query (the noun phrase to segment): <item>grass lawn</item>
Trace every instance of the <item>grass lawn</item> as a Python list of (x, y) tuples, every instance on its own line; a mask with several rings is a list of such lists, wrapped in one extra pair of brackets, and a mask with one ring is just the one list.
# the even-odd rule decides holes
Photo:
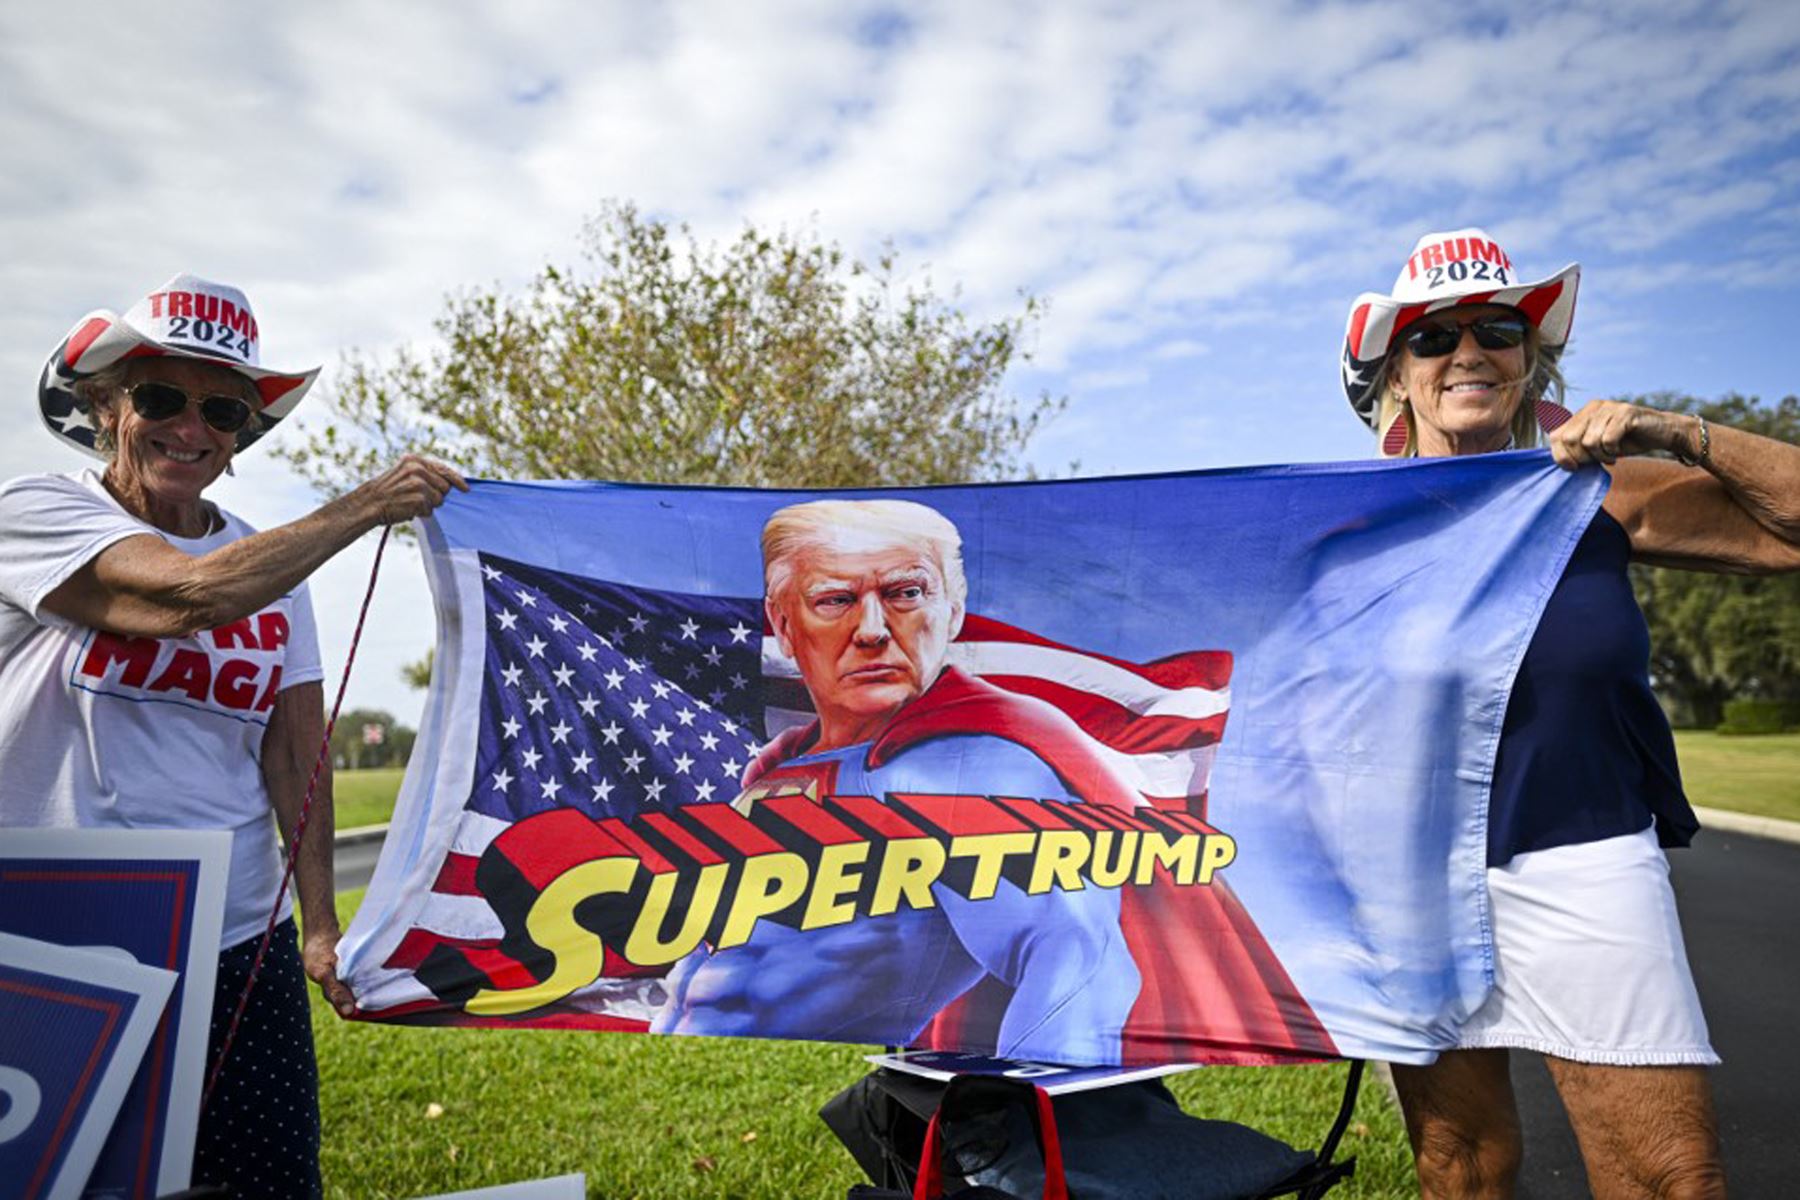
[(1685, 791), (1694, 803), (1764, 816), (1800, 820), (1800, 733), (1751, 736), (1723, 736), (1710, 731), (1677, 731), (1676, 738)]
[(388, 823), (403, 774), (401, 767), (357, 770), (341, 770), (333, 772), (333, 789), (337, 830)]
[[(826, 1098), (863, 1073), (862, 1049), (837, 1045), (596, 1033), (434, 1029), (341, 1023), (315, 995), (313, 1017), (322, 1073), (323, 1165), (328, 1196), (409, 1197), (579, 1171), (586, 1173), (590, 1196), (612, 1200), (693, 1197), (793, 1198), (842, 1197), (861, 1173), (815, 1114)], [(1302, 1146), (1316, 1145), (1335, 1114), (1343, 1066), (1200, 1070), (1172, 1082), (1186, 1109), (1199, 1115), (1239, 1119)], [(1416, 1195), (1402, 1124), (1377, 1081), (1368, 1078), (1343, 1152), (1359, 1156), (1357, 1178), (1333, 1195), (1374, 1198)], [(362, 893), (349, 892), (338, 902), (346, 924)]]
[[(1708, 731), (1681, 730), (1675, 734), (1686, 791), (1696, 804), (1800, 821), (1800, 733), (1728, 737)], [(399, 769), (336, 772), (337, 828), (345, 829), (388, 821), (401, 776)]]

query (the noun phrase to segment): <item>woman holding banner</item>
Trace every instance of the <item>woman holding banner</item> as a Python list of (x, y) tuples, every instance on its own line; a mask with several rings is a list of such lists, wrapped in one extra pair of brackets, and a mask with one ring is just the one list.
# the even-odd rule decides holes
[(206, 489), (300, 401), (318, 372), (283, 373), (259, 366), (259, 329), (246, 297), (234, 288), (181, 274), (121, 316), (103, 310), (82, 318), (50, 357), (39, 384), (39, 405), (47, 426), (60, 440), (104, 461), (103, 469), (22, 477), (0, 487), (0, 826), (229, 829), (233, 835), (208, 1068), (239, 1000), (270, 911), (280, 900), (281, 920), (243, 1021), (199, 1127), (193, 1178), (257, 1197), (319, 1194), (317, 1087), (303, 974), (315, 980), (342, 1014), (355, 1000), (335, 976), (330, 774), (322, 774), (295, 874), (306, 937), (300, 950), (287, 898), (276, 896), (283, 867), (269, 823), (272, 812), (284, 840), (293, 833), (323, 736), (322, 670), (305, 578), (367, 530), (429, 513), (462, 479), (441, 465), (410, 456), (383, 475), (291, 524), (261, 534), (202, 497)]
[(1599, 463), (1613, 476), (1604, 504), (1574, 551), (1518, 671), (1500, 741), (1491, 796), (1488, 857), (1496, 988), (1463, 1029), (1460, 1044), (1430, 1066), (1393, 1068), (1425, 1196), (1510, 1196), (1523, 1149), (1507, 1063), (1509, 1048), (1542, 1052), (1571, 1119), (1595, 1195), (1723, 1195), (1723, 1177), (1706, 1066), (1716, 1062), (1686, 959), (1661, 846), (1686, 845), (1699, 825), (1681, 789), (1671, 731), (1648, 685), (1648, 631), (1626, 575), (1630, 560), (1721, 573), (1800, 570), (1800, 449), (1694, 417), (1603, 399), (1569, 415), (1557, 362), (1569, 336), (1580, 272), (1575, 264), (1542, 281), (1524, 282), (1499, 244), (1477, 228), (1422, 237), (1388, 295), (1364, 294), (1351, 309), (1342, 374), (1351, 405), (1378, 435), (1383, 456), (1467, 455), (1539, 445), (1540, 428), (1556, 462), (1568, 470)]

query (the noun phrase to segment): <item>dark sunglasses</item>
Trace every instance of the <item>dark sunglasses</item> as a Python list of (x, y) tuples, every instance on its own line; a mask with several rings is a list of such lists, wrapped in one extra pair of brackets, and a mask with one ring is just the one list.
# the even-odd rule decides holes
[(1452, 353), (1460, 343), (1465, 330), (1473, 335), (1478, 346), (1486, 350), (1499, 350), (1519, 347), (1525, 341), (1527, 325), (1522, 318), (1508, 316), (1483, 317), (1466, 325), (1436, 323), (1415, 325), (1403, 338), (1406, 348), (1415, 358), (1434, 358)]
[(192, 400), (198, 405), (201, 417), (208, 426), (220, 432), (235, 433), (244, 428), (253, 413), (250, 405), (241, 398), (219, 394), (194, 397), (180, 387), (165, 383), (145, 382), (131, 387), (128, 391), (133, 407), (139, 417), (149, 421), (169, 420), (181, 414)]

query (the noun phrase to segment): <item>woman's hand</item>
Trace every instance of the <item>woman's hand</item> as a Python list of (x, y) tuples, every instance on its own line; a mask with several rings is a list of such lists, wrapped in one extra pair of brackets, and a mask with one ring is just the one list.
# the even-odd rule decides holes
[(355, 489), (349, 496), (378, 525), (392, 525), (427, 515), (442, 503), (452, 488), (468, 492), (468, 484), (460, 474), (447, 465), (416, 454), (406, 454), (387, 471)]
[(1598, 400), (1588, 403), (1548, 437), (1549, 448), (1557, 464), (1569, 470), (1596, 463), (1610, 465), (1623, 457), (1664, 451), (1695, 460), (1700, 452), (1700, 421), (1696, 417), (1618, 401)]
[(337, 960), (336, 949), (340, 934), (336, 928), (315, 930), (308, 928), (303, 939), (301, 950), (302, 964), (307, 977), (319, 986), (324, 996), (341, 1017), (348, 1018), (354, 1015), (356, 1006), (355, 998), (349, 987), (339, 979), (336, 973)]

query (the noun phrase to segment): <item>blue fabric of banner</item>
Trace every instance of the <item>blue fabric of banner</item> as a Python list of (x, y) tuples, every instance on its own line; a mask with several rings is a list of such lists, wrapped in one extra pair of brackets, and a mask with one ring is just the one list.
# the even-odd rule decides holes
[[(1273, 467), (1129, 478), (829, 493), (482, 480), (444, 505), (422, 539), (439, 615), (437, 666), (423, 727), (381, 864), (341, 953), (348, 980), (377, 1019), (891, 1041), (1069, 1062), (1286, 1060), (1330, 1053), (1427, 1062), (1487, 994), (1492, 970), (1484, 876), (1488, 792), (1509, 689), (1546, 600), (1605, 492), (1603, 472), (1563, 473), (1540, 451), (1462, 459)], [(891, 498), (933, 509), (960, 533), (967, 613), (941, 672), (869, 742), (814, 751), (813, 704), (824, 685), (766, 624), (760, 537), (772, 513), (818, 499)], [(876, 894), (911, 837), (949, 848), (928, 900), (882, 911)], [(1218, 855), (1216, 876), (1177, 883), (1146, 855), (1155, 829)], [(1103, 878), (1133, 846), (1151, 884)], [(630, 883), (594, 883), (631, 846)], [(1029, 828), (982, 859), (973, 839)], [(832, 851), (846, 829), (874, 849)], [(554, 898), (587, 888), (559, 917)]]

